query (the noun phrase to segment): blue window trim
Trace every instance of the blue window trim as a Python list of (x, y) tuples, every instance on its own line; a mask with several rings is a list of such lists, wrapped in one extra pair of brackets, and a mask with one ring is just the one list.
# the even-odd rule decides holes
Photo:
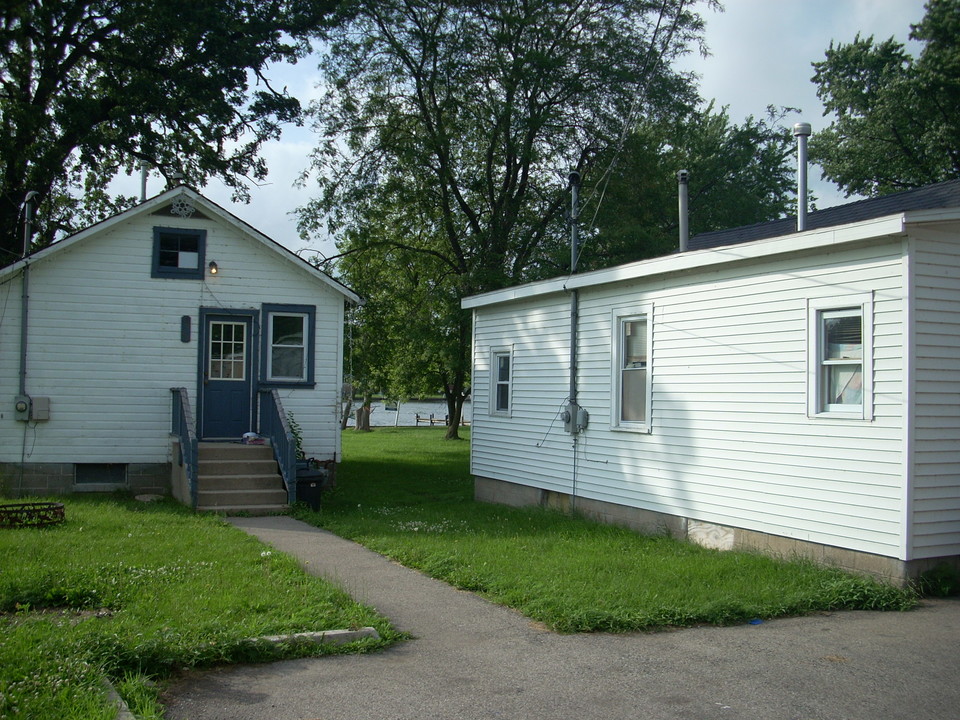
[[(261, 334), (261, 369), (259, 387), (264, 388), (273, 388), (294, 387), (311, 388), (315, 387), (315, 354), (316, 332), (316, 306), (310, 305), (280, 304), (263, 304), (262, 309), (261, 326), (263, 330)], [(307, 315), (307, 346), (304, 350), (307, 354), (307, 371), (305, 380), (280, 380), (268, 378), (269, 359), (271, 348), (271, 331), (270, 316), (275, 313), (302, 314)]]
[[(203, 279), (205, 268), (205, 258), (206, 230), (198, 229), (163, 227), (153, 227), (154, 237), (152, 259), (151, 278)], [(197, 238), (198, 256), (197, 268), (189, 268), (185, 269), (160, 266), (159, 260), (160, 254), (161, 236), (170, 234)]]

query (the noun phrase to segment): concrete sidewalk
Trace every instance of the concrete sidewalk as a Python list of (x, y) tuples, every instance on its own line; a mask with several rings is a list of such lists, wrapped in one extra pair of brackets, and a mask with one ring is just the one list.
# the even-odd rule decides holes
[(622, 718), (665, 719), (918, 720), (960, 719), (960, 600), (935, 600), (909, 613), (844, 612), (724, 628), (707, 627), (652, 634), (608, 635), (555, 635), (518, 614), (424, 576), (336, 536), (287, 517), (231, 518), (232, 523), (277, 548), (300, 558), (309, 572), (331, 579), (417, 638), (377, 654), (288, 661), (192, 673), (166, 693), (169, 720), (317, 720), (542, 718), (580, 720)]

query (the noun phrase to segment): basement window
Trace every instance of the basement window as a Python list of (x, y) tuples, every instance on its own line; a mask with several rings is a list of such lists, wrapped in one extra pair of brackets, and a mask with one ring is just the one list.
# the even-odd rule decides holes
[(76, 463), (74, 467), (74, 482), (76, 490), (101, 491), (127, 487), (127, 463)]

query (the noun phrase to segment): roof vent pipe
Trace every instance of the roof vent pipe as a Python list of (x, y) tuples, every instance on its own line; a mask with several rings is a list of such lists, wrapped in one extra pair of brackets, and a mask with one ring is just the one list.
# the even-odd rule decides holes
[(795, 123), (794, 128), (794, 134), (797, 138), (798, 146), (798, 184), (797, 207), (797, 231), (801, 232), (806, 229), (807, 201), (808, 190), (807, 169), (807, 139), (812, 133), (811, 125), (807, 123)]
[(149, 164), (147, 160), (143, 159), (140, 161), (141, 183), (141, 188), (140, 201), (143, 202), (147, 199), (147, 185)]
[(38, 197), (39, 193), (35, 191), (30, 191), (26, 194), (23, 206), (24, 218), (23, 253), (24, 257), (29, 255), (32, 240), (33, 230), (34, 198)]
[(688, 171), (684, 169), (677, 172), (678, 187), (679, 241), (679, 252), (686, 252), (688, 248), (689, 233), (688, 212)]

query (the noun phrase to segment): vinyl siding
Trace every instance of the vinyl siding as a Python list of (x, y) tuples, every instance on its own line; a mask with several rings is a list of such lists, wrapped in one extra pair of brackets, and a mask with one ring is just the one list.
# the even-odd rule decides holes
[(935, 557), (960, 554), (960, 237), (956, 230), (926, 228), (917, 234), (913, 258), (914, 276), (914, 376), (915, 398), (913, 430), (913, 458), (912, 553), (915, 558)]
[[(193, 411), (197, 413), (199, 308), (247, 309), (259, 315), (263, 303), (316, 304), (316, 389), (282, 389), (283, 404), (303, 427), (307, 454), (330, 456), (339, 451), (338, 403), (343, 296), (249, 236), (217, 220), (179, 219), (142, 213), (33, 263), (30, 270), (28, 394), (51, 397), (51, 420), (25, 426), (3, 411), (0, 422), (4, 438), (18, 438), (16, 443), (5, 442), (0, 450), (0, 461), (19, 462), (24, 431), (27, 462), (151, 463), (168, 461), (172, 387), (187, 387)], [(154, 226), (207, 229), (206, 261), (216, 260), (221, 273), (201, 280), (150, 278)], [(0, 291), (10, 295), (0, 332), (0, 377), (6, 398), (17, 393), (19, 359), (19, 276)], [(182, 315), (191, 316), (191, 342), (180, 342)]]
[[(579, 358), (579, 400), (590, 412), (590, 427), (579, 439), (575, 466), (571, 441), (557, 415), (568, 388), (569, 296), (561, 294), (476, 308), (474, 399), (474, 474), (570, 493), (575, 481), (578, 496), (888, 556), (903, 554), (903, 271), (901, 242), (886, 244), (653, 277), (585, 288), (580, 293)], [(874, 419), (870, 422), (807, 417), (807, 301), (816, 298), (856, 295), (874, 293)], [(629, 314), (642, 305), (653, 306), (652, 406), (650, 434), (616, 430), (611, 423), (613, 309)], [(492, 344), (515, 345), (514, 414), (508, 419), (486, 413), (488, 349)]]

